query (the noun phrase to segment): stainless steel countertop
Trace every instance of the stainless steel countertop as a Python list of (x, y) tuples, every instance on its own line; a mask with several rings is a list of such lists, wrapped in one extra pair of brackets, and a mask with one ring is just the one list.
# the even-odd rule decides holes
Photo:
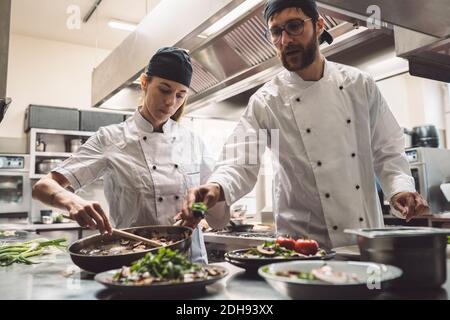
[[(18, 300), (31, 299), (67, 300), (120, 299), (137, 299), (149, 298), (144, 296), (131, 296), (118, 293), (107, 289), (102, 285), (93, 280), (93, 275), (82, 271), (71, 262), (70, 256), (66, 253), (57, 253), (59, 254), (33, 259), (42, 263), (31, 265), (16, 265), (0, 268), (0, 299)], [(165, 297), (157, 297), (159, 298), (176, 299), (241, 300), (272, 300), (287, 299), (269, 286), (264, 280), (257, 278), (251, 278), (246, 275), (243, 269), (238, 268), (225, 262), (217, 264), (226, 267), (229, 271), (229, 275), (225, 278), (214, 284), (206, 287), (206, 290), (198, 292), (190, 290), (184, 293), (175, 293)], [(449, 299), (450, 282), (448, 278), (443, 287), (437, 290), (425, 291), (420, 289), (394, 293), (386, 292), (381, 294), (377, 299)], [(447, 274), (450, 274), (449, 268), (450, 264), (448, 259), (447, 264)]]
[[(62, 253), (55, 256), (42, 258), (42, 263), (28, 266), (24, 265), (16, 265), (0, 268), (0, 299), (18, 300), (33, 299), (63, 300), (124, 299), (145, 298), (124, 295), (107, 289), (102, 285), (93, 280), (93, 275), (82, 271), (72, 263), (68, 254)], [(229, 271), (229, 275), (225, 278), (214, 284), (206, 287), (206, 291), (185, 293), (180, 295), (175, 293), (169, 297), (161, 297), (171, 299), (202, 299), (215, 300), (256, 299), (260, 300), (279, 299), (285, 299), (282, 295), (275, 291), (264, 280), (244, 276), (244, 270), (224, 262), (218, 264), (226, 267)]]

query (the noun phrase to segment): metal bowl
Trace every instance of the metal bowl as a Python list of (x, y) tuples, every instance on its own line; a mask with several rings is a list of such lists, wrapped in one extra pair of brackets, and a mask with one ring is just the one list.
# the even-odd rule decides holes
[[(105, 236), (98, 234), (81, 239), (71, 244), (69, 248), (69, 252), (73, 263), (82, 269), (90, 272), (97, 273), (113, 269), (117, 269), (126, 266), (139, 259), (149, 252), (155, 252), (160, 248), (153, 248), (139, 252), (121, 254), (104, 256), (92, 256), (80, 253), (80, 250), (110, 243), (123, 238), (119, 235)], [(143, 227), (128, 228), (123, 230), (129, 232), (145, 237), (150, 238), (156, 235), (163, 237), (175, 238), (180, 240), (166, 247), (183, 253), (187, 253), (191, 245), (191, 238), (193, 230), (187, 227), (179, 226), (145, 226)]]
[[(276, 290), (282, 294), (293, 299), (355, 299), (372, 298), (378, 295), (388, 288), (392, 281), (400, 277), (403, 273), (398, 267), (367, 262), (321, 261), (294, 261), (272, 264), (259, 268), (258, 273), (262, 277)], [(313, 269), (321, 267), (326, 264), (330, 266), (334, 271), (355, 274), (358, 278), (357, 282), (345, 284), (334, 284), (325, 282), (318, 280), (294, 279), (276, 275), (277, 272), (284, 271), (298, 271), (309, 272)]]
[(369, 261), (393, 265), (403, 269), (403, 276), (395, 282), (394, 287), (399, 288), (438, 288), (446, 281), (447, 261), (446, 249), (447, 245), (447, 235), (450, 234), (450, 230), (446, 229), (441, 229), (418, 227), (390, 227), (392, 228), (374, 229), (366, 229), (348, 230), (345, 232), (356, 234), (358, 246), (361, 254), (361, 261)]

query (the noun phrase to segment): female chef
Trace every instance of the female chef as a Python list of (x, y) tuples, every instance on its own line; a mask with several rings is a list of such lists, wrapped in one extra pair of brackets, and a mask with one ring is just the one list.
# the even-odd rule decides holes
[[(132, 117), (121, 123), (100, 128), (79, 150), (59, 167), (37, 182), (33, 189), (33, 198), (38, 199), (48, 205), (68, 211), (71, 217), (77, 221), (80, 226), (88, 226), (93, 229), (99, 229), (100, 233), (111, 233), (112, 227), (121, 228), (150, 225), (170, 225), (174, 223), (174, 216), (181, 211), (184, 196), (188, 188), (204, 183), (212, 171), (213, 159), (207, 152), (201, 140), (193, 133), (177, 123), (183, 112), (192, 76), (192, 67), (190, 57), (184, 50), (177, 48), (161, 48), (151, 59), (145, 74), (141, 74), (141, 86), (144, 96), (143, 103)], [(99, 203), (85, 200), (69, 190), (76, 190), (101, 178), (104, 182), (104, 190), (109, 206), (109, 218)], [(193, 233), (191, 257), (193, 261), (207, 263), (206, 252), (201, 232), (197, 227)], [(211, 220), (207, 217), (208, 223), (214, 227), (224, 227), (216, 223), (221, 219)]]

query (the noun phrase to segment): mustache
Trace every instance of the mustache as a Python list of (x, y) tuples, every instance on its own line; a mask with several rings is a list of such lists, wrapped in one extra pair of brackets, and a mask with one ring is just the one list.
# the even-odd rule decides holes
[(299, 51), (304, 52), (305, 50), (303, 46), (299, 45), (289, 45), (291, 46), (287, 46), (282, 52), (284, 54), (288, 54), (293, 52), (297, 52)]

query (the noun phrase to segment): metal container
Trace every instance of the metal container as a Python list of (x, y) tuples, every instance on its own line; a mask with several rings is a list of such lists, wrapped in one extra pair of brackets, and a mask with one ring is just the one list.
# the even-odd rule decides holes
[(396, 266), (402, 269), (403, 275), (400, 279), (396, 280), (394, 284), (395, 288), (439, 288), (446, 280), (446, 268), (447, 258), (446, 254), (447, 240), (447, 236), (450, 232), (450, 229), (442, 229), (415, 227), (411, 228), (401, 227), (394, 228), (345, 230), (345, 232), (356, 234), (358, 246), (360, 250), (362, 261), (371, 261)]
[(50, 172), (57, 167), (64, 161), (60, 159), (46, 159), (37, 164), (37, 172), (40, 174), (46, 174)]

